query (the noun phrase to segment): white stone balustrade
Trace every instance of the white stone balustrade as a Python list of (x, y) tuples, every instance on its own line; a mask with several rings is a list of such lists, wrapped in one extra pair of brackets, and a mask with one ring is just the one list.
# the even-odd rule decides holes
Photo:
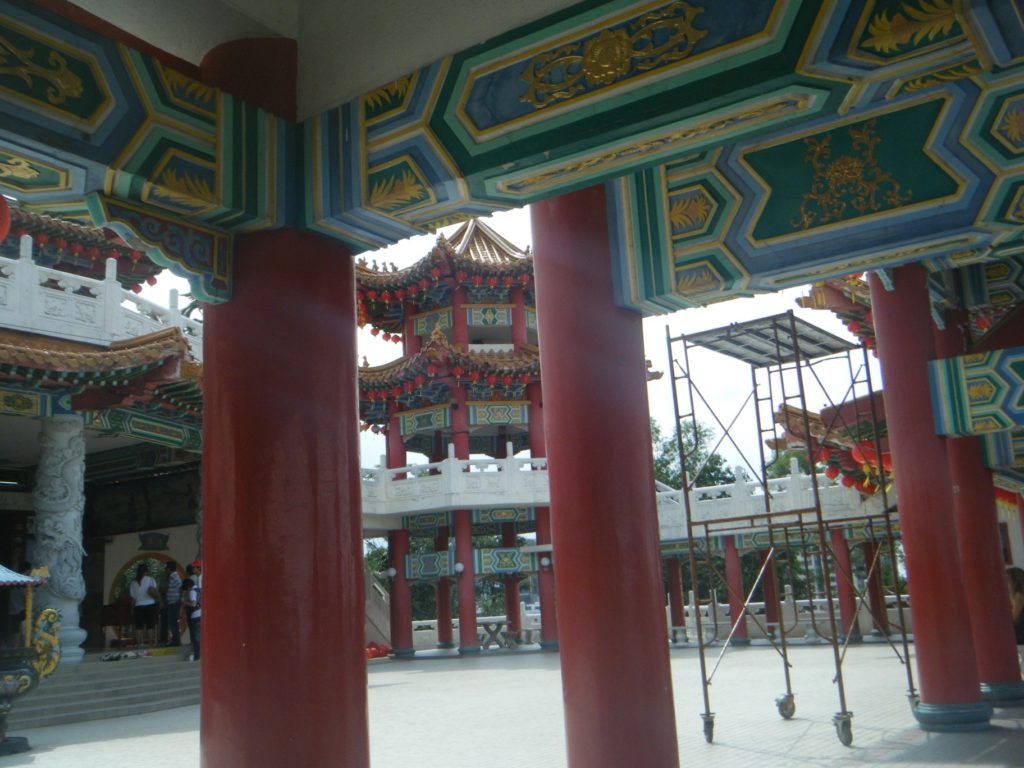
[(173, 326), (180, 328), (189, 342), (192, 354), (202, 361), (202, 323), (183, 316), (178, 308), (178, 293), (172, 290), (169, 308), (161, 307), (121, 287), (116, 278), (116, 260), (107, 260), (104, 280), (98, 280), (36, 265), (32, 259), (32, 238), (26, 234), (20, 241), (20, 259), (0, 258), (0, 326), (19, 330), (98, 344), (106, 344), (143, 335)]
[(442, 461), (389, 469), (362, 469), (362, 496), (364, 533), (380, 532), (399, 527), (403, 515), (459, 509), (474, 509), (547, 506), (550, 502), (546, 459), (515, 458), (462, 460), (451, 457)]
[[(703, 538), (706, 525), (721, 521), (751, 518), (751, 525), (744, 525), (744, 533), (767, 530), (764, 493), (760, 482), (739, 480), (734, 484), (692, 489), (690, 497), (694, 523), (699, 525), (694, 534)], [(880, 494), (864, 498), (856, 491), (818, 474), (818, 490), (823, 517), (826, 521), (855, 519), (882, 514), (882, 502)], [(778, 522), (786, 522), (786, 513), (814, 512), (814, 496), (812, 479), (810, 475), (792, 474), (768, 482), (772, 513)], [(687, 538), (686, 511), (682, 491), (660, 486), (657, 492), (660, 536), (663, 541), (682, 540)]]

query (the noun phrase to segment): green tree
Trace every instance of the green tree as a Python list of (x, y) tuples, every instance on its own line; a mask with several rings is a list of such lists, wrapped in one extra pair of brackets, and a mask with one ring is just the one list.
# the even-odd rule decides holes
[(790, 462), (792, 458), (797, 458), (799, 467), (801, 473), (806, 474), (810, 474), (810, 466), (808, 463), (806, 450), (802, 449), (795, 448), (788, 449), (776, 455), (775, 459), (767, 465), (766, 469), (767, 477), (773, 479), (784, 477), (790, 475)]
[[(704, 487), (731, 483), (735, 481), (735, 476), (723, 457), (717, 453), (710, 453), (710, 446), (714, 443), (715, 434), (711, 427), (698, 422), (695, 429), (692, 422), (687, 421), (682, 424), (682, 440), (687, 456), (686, 464), (687, 472), (692, 487)], [(673, 436), (664, 434), (659, 424), (652, 417), (651, 426), (655, 475), (657, 480), (673, 488), (679, 489), (682, 485), (682, 475), (680, 466), (678, 446)], [(692, 479), (699, 469), (695, 484)]]

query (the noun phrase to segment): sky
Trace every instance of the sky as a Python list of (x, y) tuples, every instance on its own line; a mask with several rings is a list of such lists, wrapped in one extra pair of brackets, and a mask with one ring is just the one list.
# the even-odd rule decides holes
[[(649, 383), (648, 396), (651, 415), (667, 434), (675, 420), (666, 327), (673, 337), (726, 326), (731, 323), (771, 316), (793, 309), (798, 316), (844, 339), (854, 339), (831, 312), (799, 308), (795, 299), (808, 292), (806, 287), (748, 299), (738, 299), (702, 308), (683, 310), (669, 315), (645, 318), (643, 322), (645, 351), (654, 371), (666, 372), (662, 378)], [(739, 413), (736, 425), (731, 431), (739, 448), (726, 441), (718, 449), (730, 466), (745, 464), (741, 454), (756, 468), (760, 460), (757, 448), (757, 433), (751, 399), (751, 373), (748, 365), (706, 350), (690, 348), (690, 373), (694, 383), (713, 408), (698, 407), (695, 412), (699, 421), (712, 427), (718, 440), (725, 432), (715, 423), (715, 415), (726, 425)], [(804, 377), (808, 408), (815, 411), (844, 397), (850, 377), (844, 360), (823, 366), (819, 372), (827, 391), (823, 392), (814, 382)], [(399, 268), (407, 267), (426, 255), (435, 243), (437, 235), (427, 235), (403, 241), (389, 248), (362, 255), (369, 261), (394, 264)], [(524, 249), (532, 242), (528, 207), (495, 214), (483, 220), (519, 248)], [(358, 361), (366, 357), (372, 366), (386, 363), (401, 355), (401, 346), (371, 336), (367, 327), (358, 333)], [(142, 295), (166, 307), (169, 289), (175, 287), (183, 293), (188, 290), (185, 282), (165, 271), (153, 287), (145, 286)], [(362, 466), (377, 467), (384, 450), (384, 438), (369, 432), (361, 432)], [(882, 388), (876, 360), (871, 358), (875, 390)], [(786, 392), (791, 395), (796, 387), (789, 381)], [(679, 344), (672, 348), (677, 357), (682, 351)], [(442, 229), (442, 233), (451, 233), (457, 226)], [(855, 364), (862, 361), (858, 353)]]

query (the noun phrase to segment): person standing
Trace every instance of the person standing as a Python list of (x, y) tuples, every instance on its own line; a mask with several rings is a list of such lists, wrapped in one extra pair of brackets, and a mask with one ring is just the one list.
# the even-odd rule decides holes
[[(6, 630), (4, 640), (12, 647), (17, 647), (23, 645), (23, 639), (22, 626), (26, 616), (25, 587), (11, 588), (8, 598), (8, 613)], [(23, 561), (17, 571), (23, 575), (30, 575), (32, 567), (29, 562)]]
[(199, 590), (192, 578), (187, 578), (183, 581), (182, 588), (183, 595), (182, 603), (186, 612), (189, 633), (193, 650), (192, 661), (200, 661), (200, 628), (201, 610)]
[(181, 597), (183, 581), (178, 571), (178, 565), (174, 560), (169, 560), (165, 563), (166, 575), (165, 606), (164, 614), (169, 635), (165, 634), (163, 639), (170, 647), (177, 647), (181, 645), (180, 627)]
[(1014, 631), (1017, 645), (1024, 645), (1024, 569), (1012, 565), (1006, 569)]
[(147, 563), (143, 562), (138, 565), (136, 572), (136, 578), (130, 583), (129, 592), (133, 604), (136, 644), (141, 646), (146, 642), (155, 645), (159, 593), (156, 582), (149, 574), (149, 568)]

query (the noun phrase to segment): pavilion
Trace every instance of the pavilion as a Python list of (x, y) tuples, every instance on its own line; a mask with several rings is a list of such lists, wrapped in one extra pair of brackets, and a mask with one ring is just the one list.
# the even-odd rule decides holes
[[(28, 211), (90, 220), (189, 280), (204, 309), (203, 518), (206, 610), (201, 749), (205, 766), (369, 765), (363, 642), (355, 254), (498, 209), (532, 203), (538, 334), (543, 343), (544, 419), (569, 765), (574, 768), (675, 767), (687, 748), (677, 744), (662, 601), (640, 317), (868, 270), (913, 610), (920, 695), (913, 712), (924, 729), (982, 729), (998, 704), (1020, 698), (1020, 670), (1008, 624), (989, 469), (1020, 462), (1021, 246), (1024, 132), (1024, 20), (1015, 5), (997, 0), (737, 0), (727, 3), (546, 0), (398, 5), (263, 2), (243, 13), (235, 2), (1, 1), (0, 9), (0, 188)], [(946, 624), (947, 614), (966, 610), (970, 592), (987, 618), (979, 632)], [(1007, 310), (987, 330), (966, 318), (996, 307)], [(626, 631), (614, 645), (602, 639), (612, 611)]]

